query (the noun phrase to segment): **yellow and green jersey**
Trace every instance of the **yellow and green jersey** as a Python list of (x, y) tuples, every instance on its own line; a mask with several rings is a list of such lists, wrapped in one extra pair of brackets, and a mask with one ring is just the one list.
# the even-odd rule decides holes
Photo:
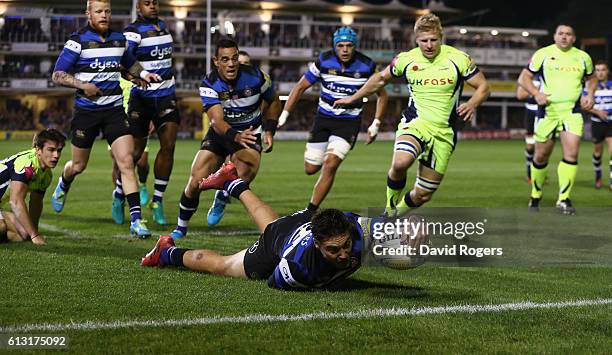
[(536, 51), (533, 55), (527, 69), (535, 75), (539, 75), (541, 79), (540, 91), (548, 95), (550, 103), (546, 108), (547, 113), (571, 109), (579, 106), (579, 102), (583, 89), (583, 81), (584, 77), (593, 74), (593, 65), (591, 57), (585, 52), (573, 47), (568, 50), (564, 51), (560, 49), (554, 44), (553, 44)]
[(467, 54), (448, 45), (442, 45), (439, 54), (432, 60), (426, 58), (418, 47), (407, 52), (403, 52), (397, 55), (390, 64), (391, 74), (396, 77), (405, 77), (410, 93), (410, 100), (407, 108), (404, 112), (407, 120), (417, 119), (426, 121), (434, 126), (442, 128), (451, 127), (458, 116), (456, 111), (464, 82), (479, 72), (478, 68)]
[(132, 87), (132, 83), (122, 78), (120, 80), (120, 86), (122, 90), (123, 98), (123, 106), (127, 114), (128, 109), (128, 105)]
[(9, 196), (6, 192), (10, 186), (10, 181), (18, 181), (22, 182), (28, 186), (28, 191), (38, 191), (42, 193), (48, 188), (52, 181), (52, 173), (51, 169), (42, 169), (36, 154), (36, 148), (18, 153), (12, 156), (0, 161), (0, 194), (1, 204), (5, 203)]

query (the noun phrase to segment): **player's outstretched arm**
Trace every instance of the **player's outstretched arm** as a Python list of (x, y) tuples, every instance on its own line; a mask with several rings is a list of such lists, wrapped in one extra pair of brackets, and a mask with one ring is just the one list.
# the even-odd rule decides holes
[(383, 71), (376, 73), (370, 77), (366, 83), (356, 92), (351, 96), (340, 99), (335, 101), (333, 107), (335, 108), (353, 104), (355, 102), (373, 94), (378, 93), (380, 89), (384, 88), (385, 85), (392, 80), (392, 76), (390, 70), (390, 66), (387, 66)]
[(285, 104), (283, 110), (278, 119), (278, 128), (285, 124), (288, 117), (292, 111), (295, 105), (305, 91), (313, 85), (307, 80), (305, 76), (302, 77), (294, 87), (293, 87)]
[(466, 122), (472, 119), (475, 114), (476, 108), (481, 104), (488, 98), (490, 94), (490, 90), (489, 85), (483, 73), (479, 71), (465, 82), (476, 90), (475, 91), (471, 98), (466, 102), (461, 104), (457, 109), (457, 112)]
[[(11, 191), (10, 194), (10, 206), (16, 218), (16, 222), (22, 227), (26, 235), (21, 237), (29, 237), (34, 244), (45, 244), (44, 236), (40, 235), (29, 214), (29, 212), (26, 206), (25, 200), (28, 190), (27, 184), (19, 181), (11, 181), (10, 186)], [(40, 206), (40, 210), (42, 210), (42, 198), (39, 202)], [(36, 200), (36, 195), (32, 197)], [(40, 215), (40, 211), (38, 211), (39, 217)]]
[(37, 191), (33, 191), (30, 193), (29, 208), (29, 215), (34, 227), (38, 230), (39, 222), (42, 213), (43, 207), (44, 192)]
[(371, 124), (368, 128), (368, 137), (365, 144), (370, 144), (375, 141), (381, 124), (381, 119), (384, 115), (388, 101), (388, 95), (385, 88), (383, 87), (377, 91), (377, 99), (376, 110), (375, 114), (374, 119)]

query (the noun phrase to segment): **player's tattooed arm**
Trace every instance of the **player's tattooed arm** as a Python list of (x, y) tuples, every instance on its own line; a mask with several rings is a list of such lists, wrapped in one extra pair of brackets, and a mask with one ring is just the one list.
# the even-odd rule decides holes
[(101, 96), (102, 92), (95, 84), (91, 83), (84, 82), (76, 78), (71, 74), (64, 71), (54, 71), (52, 77), (52, 79), (55, 84), (67, 87), (79, 89), (83, 91), (87, 97)]

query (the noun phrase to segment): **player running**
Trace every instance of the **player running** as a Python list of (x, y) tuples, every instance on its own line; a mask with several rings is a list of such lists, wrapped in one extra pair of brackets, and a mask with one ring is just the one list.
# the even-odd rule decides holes
[[(140, 157), (147, 144), (151, 124), (152, 122), (159, 138), (160, 146), (154, 165), (154, 191), (150, 207), (155, 222), (159, 225), (168, 224), (163, 209), (163, 196), (169, 181), (173, 166), (178, 124), (180, 120), (176, 105), (175, 82), (172, 64), (173, 40), (171, 33), (165, 22), (159, 19), (159, 4), (157, 0), (137, 0), (138, 19), (125, 28), (124, 34), (128, 44), (127, 51), (135, 57), (142, 64), (143, 68), (161, 76), (162, 82), (151, 84), (143, 88), (139, 86), (132, 86), (128, 109), (128, 114), (134, 126), (136, 157)], [(123, 209), (121, 204), (113, 203), (113, 216)], [(140, 175), (140, 181), (145, 180), (147, 171), (143, 171)]]
[[(166, 266), (185, 267), (194, 271), (210, 273), (223, 276), (245, 278), (256, 280), (267, 280), (269, 287), (286, 290), (303, 290), (328, 286), (349, 276), (361, 266), (362, 250), (369, 248), (368, 242), (372, 224), (370, 219), (332, 209), (327, 209), (317, 212), (306, 209), (281, 218), (249, 189), (248, 184), (238, 177), (235, 167), (231, 163), (224, 166), (216, 173), (201, 182), (199, 188), (204, 190), (212, 188), (226, 190), (234, 197), (240, 200), (261, 232), (260, 238), (250, 247), (230, 256), (223, 256), (212, 250), (192, 250), (175, 247), (172, 237), (161, 236), (154, 248), (141, 260), (141, 266)], [(424, 234), (409, 239), (408, 245), (416, 248), (426, 240)]]
[[(341, 27), (333, 35), (333, 49), (320, 54), (316, 61), (310, 64), (309, 68), (290, 93), (279, 120), (279, 125), (283, 125), (302, 94), (316, 82), (321, 81), (321, 91), (316, 119), (310, 132), (304, 155), (305, 174), (311, 175), (321, 171), (313, 190), (308, 208), (313, 210), (317, 209), (331, 189), (334, 181), (337, 170), (355, 144), (360, 128), (363, 102), (359, 101), (341, 108), (332, 108), (334, 101), (348, 96), (354, 93), (364, 85), (369, 77), (376, 72), (376, 64), (373, 60), (356, 50), (358, 43), (357, 33), (349, 27)], [(374, 119), (368, 130), (369, 136), (366, 144), (370, 144), (375, 140), (387, 103), (387, 93), (382, 86), (376, 92), (378, 98)]]
[[(593, 65), (590, 56), (585, 52), (573, 47), (576, 38), (573, 27), (562, 24), (556, 27), (553, 44), (537, 50), (532, 57), (527, 69), (523, 69), (517, 82), (538, 102), (538, 113), (535, 126), (535, 153), (531, 169), (532, 185), (529, 207), (530, 211), (538, 211), (544, 183), (546, 179), (548, 162), (554, 146), (554, 138), (559, 135), (563, 153), (563, 160), (558, 164), (559, 192), (557, 207), (562, 214), (573, 215), (576, 211), (571, 202), (570, 195), (576, 178), (579, 145), (583, 130), (583, 121), (580, 109), (589, 110), (593, 107), (597, 79), (593, 75)], [(535, 76), (541, 77), (541, 85), (539, 90), (532, 84)], [(586, 83), (587, 95), (581, 96), (584, 81)]]
[[(110, 144), (106, 147), (111, 154), (112, 164), (112, 181), (114, 185), (114, 189), (112, 193), (113, 200), (111, 209), (112, 217), (115, 223), (120, 225), (125, 222), (124, 210), (125, 198), (122, 187), (119, 168), (112, 154)], [(147, 137), (145, 149), (136, 163), (136, 173), (138, 177), (139, 189), (140, 205), (147, 205), (149, 198), (149, 194), (146, 186), (146, 182), (148, 178), (150, 168), (148, 160), (149, 146), (149, 140)], [(123, 108), (127, 112), (133, 84), (145, 88), (149, 84), (140, 79), (133, 77), (124, 71), (122, 71), (122, 77), (120, 81), (120, 85), (123, 96)], [(127, 78), (126, 80), (123, 76)]]
[[(59, 162), (66, 138), (63, 134), (54, 129), (46, 129), (36, 134), (33, 139), (33, 148), (16, 154), (0, 161), (0, 206), (10, 199), (11, 212), (0, 210), (0, 242), (30, 240), (35, 244), (40, 245), (45, 244), (45, 237), (38, 231), (39, 220), (42, 213), (44, 195), (52, 180), (52, 170)], [(29, 207), (25, 202), (29, 192)]]
[[(602, 177), (601, 164), (603, 149), (603, 140), (607, 142), (609, 152), (612, 157), (612, 121), (609, 120), (612, 113), (612, 81), (608, 80), (609, 70), (608, 64), (604, 61), (598, 61), (595, 65), (595, 76), (597, 79), (597, 85), (594, 97), (595, 105), (588, 111), (591, 115), (591, 127), (592, 139), (594, 146), (592, 161), (595, 173), (595, 188), (598, 189), (602, 187)], [(609, 190), (612, 190), (612, 158), (610, 158)]]
[[(387, 195), (386, 212), (390, 215), (398, 213), (402, 214), (409, 209), (418, 207), (430, 200), (442, 181), (449, 161), (456, 144), (457, 128), (474, 116), (476, 109), (489, 96), (489, 86), (484, 76), (467, 54), (447, 45), (442, 45), (442, 27), (439, 18), (431, 13), (417, 19), (414, 30), (418, 47), (397, 55), (386, 69), (370, 78), (366, 84), (352, 96), (336, 101), (334, 107), (346, 106), (358, 101), (383, 87), (394, 78), (402, 77), (406, 79), (410, 93), (408, 108), (398, 126), (392, 163), (387, 178)], [(406, 172), (418, 158), (419, 162), (415, 186), (401, 198), (402, 192), (406, 184)], [(464, 81), (476, 90), (467, 102), (459, 103)]]
[(123, 187), (130, 210), (131, 221), (130, 233), (138, 237), (146, 238), (151, 234), (142, 219), (137, 180), (134, 170), (134, 141), (129, 121), (122, 104), (123, 100), (119, 82), (121, 75), (121, 67), (125, 68), (132, 76), (141, 78), (147, 82), (162, 81), (158, 74), (146, 72), (127, 49), (126, 37), (121, 33), (110, 29), (111, 15), (110, 0), (88, 0), (86, 13), (89, 25), (72, 35), (65, 45), (56, 63), (52, 78), (55, 84), (77, 89), (74, 116), (71, 123), (72, 160), (66, 163), (52, 197), (53, 208), (58, 213), (63, 210), (69, 189), (77, 175), (82, 173), (86, 168), (94, 141), (101, 131), (108, 143), (120, 169)]
[[(274, 90), (269, 76), (257, 68), (246, 65), (240, 65), (238, 61), (239, 51), (235, 41), (228, 39), (222, 39), (217, 42), (217, 46), (213, 60), (216, 67), (201, 81), (200, 94), (205, 112), (211, 120), (211, 126), (201, 143), (200, 149), (193, 160), (190, 178), (180, 198), (178, 222), (171, 234), (174, 239), (186, 236), (188, 223), (198, 207), (200, 191), (197, 186), (201, 180), (218, 169), (228, 156), (235, 165), (241, 178), (248, 182), (254, 180), (259, 168), (262, 149), (262, 127), (263, 129), (263, 142), (266, 146), (265, 152), (271, 152), (273, 144), (273, 138), (277, 124), (277, 118), (280, 111), (280, 102)], [(208, 214), (208, 225), (215, 225), (220, 221), (224, 213), (224, 209), (230, 198), (229, 194), (223, 191), (217, 191), (213, 205)], [(263, 114), (260, 108), (264, 99), (268, 104)]]

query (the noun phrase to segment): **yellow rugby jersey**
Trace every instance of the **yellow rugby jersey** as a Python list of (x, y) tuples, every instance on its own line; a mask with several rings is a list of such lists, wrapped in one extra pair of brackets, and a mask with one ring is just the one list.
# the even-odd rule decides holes
[(567, 51), (563, 51), (553, 44), (536, 51), (533, 55), (528, 66), (528, 70), (534, 74), (541, 76), (541, 82), (540, 91), (550, 95), (548, 98), (552, 107), (558, 104), (564, 107), (571, 107), (578, 103), (583, 90), (583, 81), (584, 77), (593, 74), (593, 65), (591, 57), (585, 52), (573, 47)]
[(426, 58), (418, 47), (407, 52), (403, 52), (397, 55), (390, 64), (391, 74), (396, 77), (405, 77), (410, 93), (410, 100), (405, 111), (408, 121), (414, 118), (427, 121), (435, 126), (443, 128), (452, 126), (454, 121), (459, 116), (456, 112), (464, 82), (479, 72), (478, 68), (467, 54), (453, 47), (446, 45), (442, 45), (439, 54), (432, 60)]
[(11, 181), (20, 181), (28, 185), (28, 192), (35, 191), (43, 193), (48, 188), (52, 181), (52, 174), (51, 169), (42, 169), (36, 155), (36, 149), (33, 148), (26, 151), (23, 151), (5, 159), (0, 161), (0, 204), (4, 204), (8, 199), (10, 194), (6, 193), (9, 189)]

